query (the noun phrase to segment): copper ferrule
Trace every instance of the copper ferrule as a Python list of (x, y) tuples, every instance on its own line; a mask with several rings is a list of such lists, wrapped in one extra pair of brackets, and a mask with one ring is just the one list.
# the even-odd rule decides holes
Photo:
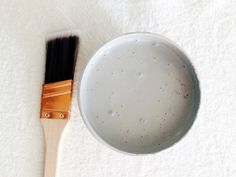
[(46, 84), (44, 84), (42, 90), (41, 109), (40, 116), (41, 118), (50, 119), (67, 119), (69, 116), (71, 100), (72, 90), (72, 85), (73, 81), (71, 80), (64, 80), (66, 81), (62, 81)]

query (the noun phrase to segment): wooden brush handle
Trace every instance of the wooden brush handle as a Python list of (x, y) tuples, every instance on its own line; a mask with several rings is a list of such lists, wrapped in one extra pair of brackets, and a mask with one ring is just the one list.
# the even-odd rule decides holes
[(61, 138), (61, 135), (65, 126), (67, 122), (67, 119), (41, 119), (41, 122), (44, 129), (46, 145), (45, 167), (44, 172), (44, 177), (55, 177), (56, 173), (57, 156), (58, 152), (59, 143)]

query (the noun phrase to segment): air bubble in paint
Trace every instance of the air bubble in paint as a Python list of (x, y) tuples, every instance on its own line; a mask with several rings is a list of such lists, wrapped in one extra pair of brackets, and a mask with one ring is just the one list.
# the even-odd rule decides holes
[(154, 42), (150, 45), (155, 46), (158, 44), (155, 42)]
[(120, 117), (120, 114), (117, 112), (114, 114), (118, 117)]
[(184, 95), (184, 99), (187, 99), (189, 96), (189, 94), (185, 94), (187, 95)]
[(113, 117), (117, 114), (111, 110), (108, 111), (109, 115), (111, 115)]
[(138, 75), (138, 77), (141, 77), (139, 78), (143, 77), (143, 73), (139, 72)]
[(147, 120), (142, 118), (139, 118), (139, 122), (143, 124), (146, 124), (147, 122)]
[(155, 56), (154, 58), (153, 56), (153, 60), (156, 64), (158, 58)]

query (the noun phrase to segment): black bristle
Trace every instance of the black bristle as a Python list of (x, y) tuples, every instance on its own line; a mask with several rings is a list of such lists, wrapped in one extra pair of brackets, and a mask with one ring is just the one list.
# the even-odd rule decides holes
[(46, 47), (47, 52), (46, 53), (46, 66), (45, 79), (44, 83), (46, 84), (64, 80), (73, 79), (77, 55), (77, 51), (79, 40), (77, 36), (69, 36), (67, 37), (62, 37), (54, 39), (48, 41)]

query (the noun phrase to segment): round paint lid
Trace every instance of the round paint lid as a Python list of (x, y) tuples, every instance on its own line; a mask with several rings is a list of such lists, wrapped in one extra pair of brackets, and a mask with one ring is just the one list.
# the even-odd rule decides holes
[(121, 36), (107, 43), (96, 52), (87, 65), (82, 77), (80, 88), (79, 97), (80, 109), (86, 124), (93, 135), (103, 142), (118, 150), (130, 153), (140, 154), (153, 153), (164, 149), (170, 146), (182, 138), (190, 128), (196, 116), (200, 99), (200, 92), (197, 78), (194, 70), (186, 55), (172, 42), (165, 38), (158, 35), (147, 33), (133, 33)]

